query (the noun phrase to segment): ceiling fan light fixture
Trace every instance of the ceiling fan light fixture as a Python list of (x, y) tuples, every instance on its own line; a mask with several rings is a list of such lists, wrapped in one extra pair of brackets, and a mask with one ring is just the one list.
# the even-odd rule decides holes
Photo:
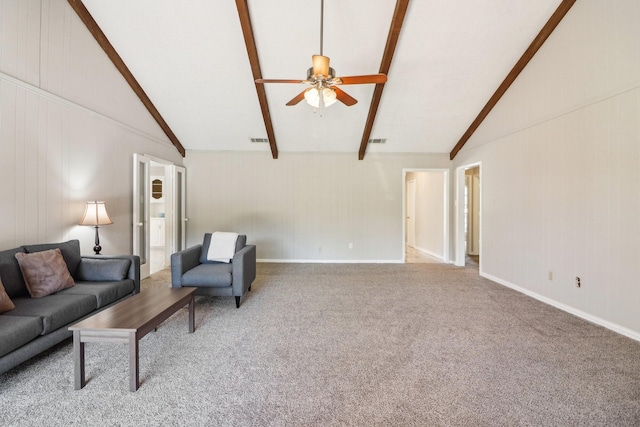
[[(304, 96), (307, 103), (311, 106), (315, 108), (319, 108), (320, 104), (319, 90), (315, 86), (305, 91)], [(332, 105), (336, 102), (337, 98), (335, 91), (329, 88), (323, 88), (322, 91), (324, 107), (328, 107)]]
[(352, 106), (356, 104), (357, 100), (346, 93), (336, 85), (349, 84), (384, 84), (387, 80), (386, 75), (381, 73), (372, 75), (363, 75), (343, 77), (336, 77), (335, 70), (330, 67), (330, 58), (323, 55), (323, 32), (324, 10), (324, 0), (321, 0), (320, 27), (320, 55), (312, 55), (312, 67), (307, 70), (307, 76), (306, 80), (282, 79), (255, 79), (255, 83), (259, 84), (268, 83), (304, 83), (310, 85), (310, 88), (299, 93), (285, 105), (290, 106), (297, 105), (304, 98), (311, 107), (322, 109), (331, 105), (338, 101), (347, 106)]
[(325, 56), (319, 55), (312, 55), (313, 73), (315, 77), (320, 75), (325, 77), (325, 80), (329, 75), (329, 58)]
[(336, 102), (337, 98), (336, 92), (332, 89), (328, 88), (324, 88), (323, 90), (323, 94), (324, 102), (325, 107), (328, 107), (332, 105)]

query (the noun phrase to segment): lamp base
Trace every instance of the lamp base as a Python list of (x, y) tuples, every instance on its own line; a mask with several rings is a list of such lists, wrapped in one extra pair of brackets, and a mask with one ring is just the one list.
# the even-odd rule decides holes
[(95, 227), (95, 245), (93, 249), (95, 253), (95, 255), (101, 255), (100, 252), (102, 249), (102, 247), (100, 245), (99, 239), (99, 235), (98, 231), (99, 227), (97, 224)]

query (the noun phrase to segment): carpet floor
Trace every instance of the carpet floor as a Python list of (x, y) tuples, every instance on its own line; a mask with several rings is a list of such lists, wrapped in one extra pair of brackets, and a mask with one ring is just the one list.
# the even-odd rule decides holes
[[(126, 344), (86, 344), (87, 385), (81, 390), (73, 390), (72, 344), (70, 340), (0, 376), (0, 426), (62, 425), (306, 426), (640, 426), (640, 344), (480, 277), (475, 269), (441, 264), (258, 264), (258, 277), (238, 310), (232, 298), (196, 297), (196, 333), (187, 333), (187, 311), (182, 309), (140, 342), (140, 389), (129, 393)], [(143, 293), (170, 284), (167, 269), (143, 282)]]

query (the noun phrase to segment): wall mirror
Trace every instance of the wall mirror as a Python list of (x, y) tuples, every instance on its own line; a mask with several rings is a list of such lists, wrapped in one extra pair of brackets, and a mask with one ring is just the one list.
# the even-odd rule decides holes
[(152, 198), (157, 199), (158, 199), (162, 198), (163, 185), (162, 180), (158, 179), (154, 179), (152, 182)]

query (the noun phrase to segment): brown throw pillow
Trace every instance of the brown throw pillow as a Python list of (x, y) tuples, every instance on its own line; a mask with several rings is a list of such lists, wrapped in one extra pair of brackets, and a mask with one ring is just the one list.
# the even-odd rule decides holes
[(28, 290), (32, 298), (43, 297), (73, 286), (74, 282), (70, 274), (61, 252), (59, 248), (49, 250), (31, 253), (16, 253), (15, 256), (18, 261), (21, 270)]
[(2, 283), (1, 278), (0, 281), (0, 313), (6, 312), (11, 310), (15, 308), (15, 306), (9, 297)]

